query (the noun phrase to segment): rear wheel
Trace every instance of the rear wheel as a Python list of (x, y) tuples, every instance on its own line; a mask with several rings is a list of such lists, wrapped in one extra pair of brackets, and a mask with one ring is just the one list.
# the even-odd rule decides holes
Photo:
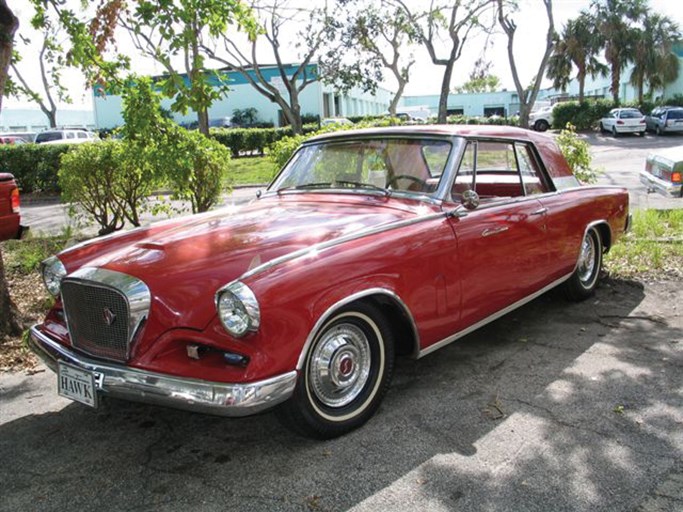
[(326, 439), (337, 437), (359, 427), (369, 420), (376, 411), (389, 386), (393, 369), (394, 357), (393, 336), (387, 321), (375, 307), (364, 303), (357, 303), (338, 312), (322, 327), (309, 348), (292, 398), (278, 409), (278, 416), (284, 424), (298, 433), (311, 437)]
[(588, 229), (582, 243), (579, 257), (576, 269), (570, 278), (564, 284), (564, 292), (567, 298), (574, 301), (580, 301), (589, 297), (593, 294), (598, 283), (602, 266), (603, 245), (601, 238), (596, 228), (593, 227)]
[(545, 120), (541, 119), (541, 120), (536, 121), (534, 127), (536, 131), (543, 132), (547, 131), (550, 127), (549, 123)]

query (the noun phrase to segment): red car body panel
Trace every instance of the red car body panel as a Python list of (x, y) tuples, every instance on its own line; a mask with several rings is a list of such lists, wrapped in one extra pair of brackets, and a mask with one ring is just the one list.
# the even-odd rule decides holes
[[(225, 209), (184, 219), (178, 219), (84, 243), (58, 255), (69, 274), (84, 266), (114, 270), (140, 279), (150, 288), (152, 303), (145, 329), (133, 345), (128, 367), (171, 375), (226, 383), (258, 381), (298, 369), (306, 344), (325, 315), (355, 295), (375, 292), (395, 300), (405, 315), (407, 329), (403, 335), (411, 339), (417, 357), (484, 320), (568, 277), (575, 269), (584, 237), (589, 226), (598, 225), (609, 247), (627, 228), (628, 193), (617, 187), (581, 187), (577, 186), (544, 194), (515, 197), (481, 206), (464, 214), (461, 206), (449, 200), (431, 201), (376, 194), (326, 193), (269, 194), (237, 210)], [(409, 135), (514, 140), (534, 144), (550, 180), (573, 179), (570, 169), (551, 138), (531, 131), (502, 127), (410, 127), (391, 131), (392, 136)], [(237, 279), (249, 287), (259, 300), (261, 320), (258, 330), (238, 339), (228, 334), (216, 315), (215, 294), (222, 286)], [(39, 330), (65, 346), (71, 346), (59, 299)], [(243, 367), (226, 364), (219, 351), (248, 355), (249, 363)], [(217, 349), (198, 360), (188, 357), (187, 344), (196, 344)], [(355, 136), (345, 133), (317, 137), (317, 142)], [(362, 132), (365, 137), (388, 132), (379, 128)]]
[(19, 200), (19, 191), (13, 176), (6, 173), (0, 173), (0, 241), (21, 237), (22, 229), (20, 223)]

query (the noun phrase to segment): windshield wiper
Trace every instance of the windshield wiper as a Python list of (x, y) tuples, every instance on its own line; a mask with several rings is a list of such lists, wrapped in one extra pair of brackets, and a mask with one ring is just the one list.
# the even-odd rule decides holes
[(372, 190), (375, 190), (380, 192), (387, 197), (391, 195), (391, 192), (385, 188), (373, 184), (362, 182), (353, 181), (345, 180), (338, 180), (334, 183), (344, 185), (349, 185), (353, 186), (357, 188), (364, 188)]
[(331, 187), (335, 184), (332, 182), (316, 182), (314, 183), (307, 183), (294, 186), (289, 186), (280, 188), (275, 192), (279, 195), (282, 191), (293, 190), (298, 190), (307, 189), (322, 188)]

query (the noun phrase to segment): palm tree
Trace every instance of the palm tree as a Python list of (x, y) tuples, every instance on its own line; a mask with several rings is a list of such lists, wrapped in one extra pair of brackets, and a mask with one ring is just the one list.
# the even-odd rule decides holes
[(654, 89), (663, 87), (667, 84), (676, 80), (679, 72), (678, 57), (673, 51), (673, 47), (681, 38), (679, 27), (668, 17), (655, 13), (648, 12), (643, 19), (643, 28), (639, 31), (634, 47), (634, 65), (629, 82), (637, 88), (639, 101), (642, 105), (643, 99), (645, 82), (649, 84), (650, 95)]
[(561, 34), (555, 41), (554, 51), (549, 62), (547, 76), (553, 80), (553, 88), (565, 90), (570, 80), (574, 65), (577, 69), (576, 77), (579, 83), (579, 102), (583, 102), (584, 98), (585, 80), (588, 75), (594, 77), (599, 74), (605, 76), (608, 71), (607, 67), (598, 60), (598, 54), (601, 49), (601, 42), (595, 35), (595, 21), (589, 13), (582, 11), (577, 18), (568, 21)]
[(621, 73), (623, 69), (633, 58), (635, 52), (634, 43), (637, 37), (637, 31), (634, 24), (641, 19), (646, 12), (646, 0), (592, 0), (591, 7), (596, 23), (595, 27), (598, 35), (603, 39), (605, 51), (604, 55), (611, 72), (611, 90), (614, 102), (619, 104), (619, 91), (621, 83)]

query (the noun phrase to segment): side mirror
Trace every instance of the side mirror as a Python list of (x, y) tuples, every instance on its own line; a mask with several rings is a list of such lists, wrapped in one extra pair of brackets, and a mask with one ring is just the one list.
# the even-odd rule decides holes
[(475, 191), (471, 190), (467, 190), (462, 193), (462, 197), (461, 204), (468, 210), (474, 210), (479, 206), (480, 202), (479, 195)]

